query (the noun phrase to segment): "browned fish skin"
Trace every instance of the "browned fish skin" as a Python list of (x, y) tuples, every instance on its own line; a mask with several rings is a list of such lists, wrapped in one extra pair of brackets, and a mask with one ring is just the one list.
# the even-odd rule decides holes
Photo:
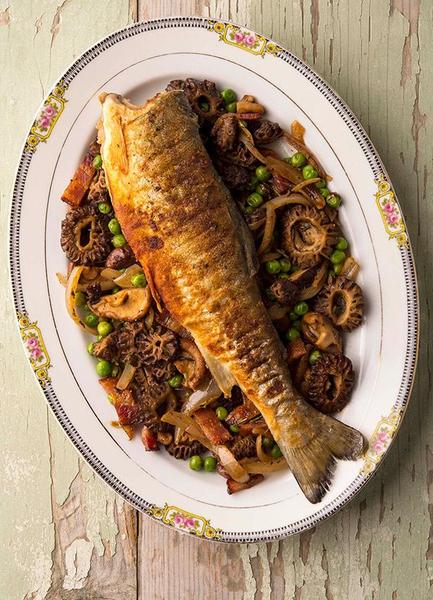
[(293, 388), (277, 335), (261, 299), (257, 285), (248, 268), (245, 249), (238, 233), (237, 216), (230, 196), (214, 169), (199, 136), (197, 123), (183, 92), (166, 92), (157, 96), (142, 107), (135, 107), (117, 96), (110, 95), (103, 97), (103, 162), (115, 212), (126, 238), (143, 267), (154, 294), (179, 322), (190, 331), (199, 345), (227, 368), (248, 397), (262, 413), (299, 483), (311, 502), (319, 501), (327, 489), (335, 458), (356, 458), (362, 450), (363, 440), (358, 432), (320, 414), (305, 404)]

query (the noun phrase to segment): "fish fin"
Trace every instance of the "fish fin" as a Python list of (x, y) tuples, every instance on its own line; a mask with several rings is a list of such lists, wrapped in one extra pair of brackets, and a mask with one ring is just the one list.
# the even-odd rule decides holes
[(365, 439), (359, 431), (329, 416), (320, 413), (311, 407), (305, 404), (307, 418), (317, 434), (305, 445), (292, 448), (281, 448), (291, 470), (307, 499), (312, 503), (320, 502), (329, 488), (331, 479), (334, 471), (337, 459), (355, 460), (361, 456), (365, 448)]
[(232, 387), (237, 383), (235, 379), (227, 367), (214, 357), (195, 339), (195, 342), (219, 388), (226, 398), (230, 396)]

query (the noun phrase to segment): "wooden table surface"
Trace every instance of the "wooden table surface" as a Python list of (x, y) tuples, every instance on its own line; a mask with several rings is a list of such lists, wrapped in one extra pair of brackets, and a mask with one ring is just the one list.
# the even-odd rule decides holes
[(403, 206), (417, 259), (422, 309), (422, 340), (417, 380), (408, 414), (391, 453), (375, 479), (349, 507), (313, 530), (280, 543), (239, 545), (213, 545), (182, 536), (142, 517), (116, 496), (80, 459), (50, 413), (27, 366), (15, 326), (5, 254), (0, 266), (0, 309), (2, 364), (0, 371), (1, 435), (0, 600), (218, 600), (254, 600), (294, 599), (298, 600), (433, 599), (433, 432), (429, 337), (431, 327), (429, 291), (433, 290), (432, 274), (433, 176), (433, 0), (67, 0), (0, 0), (0, 140), (1, 241), (6, 254), (10, 195), (20, 147), (36, 109), (59, 75), (84, 49), (103, 36), (135, 20), (169, 15), (192, 14), (228, 18), (269, 35), (304, 59), (326, 78), (358, 115), (385, 162)]

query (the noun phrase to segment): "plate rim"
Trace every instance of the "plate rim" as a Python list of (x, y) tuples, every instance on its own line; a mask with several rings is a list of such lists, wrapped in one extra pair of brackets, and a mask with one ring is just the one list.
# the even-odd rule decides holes
[[(133, 23), (112, 32), (91, 45), (75, 60), (68, 65), (39, 106), (22, 146), (15, 175), (9, 214), (9, 280), (12, 292), (18, 330), (23, 338), (23, 322), (34, 326), (25, 310), (20, 270), (19, 244), (20, 220), (24, 187), (34, 149), (28, 147), (29, 137), (47, 100), (55, 91), (64, 89), (84, 67), (108, 48), (125, 39), (154, 30), (178, 27), (193, 28), (203, 28), (218, 33), (221, 39), (234, 46), (238, 45), (221, 38), (229, 27), (252, 32), (262, 45), (261, 57), (268, 52), (283, 60), (294, 68), (320, 91), (346, 124), (363, 152), (376, 179), (387, 184), (399, 209), (405, 240), (403, 245), (399, 244), (405, 281), (408, 312), (406, 358), (399, 390), (393, 406), (394, 413), (389, 444), (368, 473), (358, 475), (344, 491), (331, 502), (311, 515), (286, 526), (248, 533), (221, 531), (211, 526), (210, 521), (196, 515), (204, 522), (201, 535), (164, 520), (168, 509), (175, 508), (182, 514), (191, 515), (186, 510), (173, 507), (156, 507), (133, 492), (114, 475), (91, 450), (68, 417), (49, 380), (41, 378), (33, 367), (32, 372), (52, 412), (70, 441), (93, 471), (129, 504), (146, 515), (180, 532), (211, 541), (244, 543), (276, 541), (309, 529), (333, 515), (348, 504), (365, 486), (378, 471), (390, 449), (403, 421), (410, 400), (415, 378), (419, 351), (419, 297), (417, 277), (411, 243), (403, 213), (381, 158), (357, 117), (333, 88), (304, 61), (270, 38), (229, 20), (192, 16), (172, 16)], [(25, 352), (24, 339), (22, 345)]]

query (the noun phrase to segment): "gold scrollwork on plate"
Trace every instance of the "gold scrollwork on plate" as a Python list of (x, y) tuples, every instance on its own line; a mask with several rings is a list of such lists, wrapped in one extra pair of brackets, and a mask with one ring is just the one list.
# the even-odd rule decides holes
[(392, 441), (394, 435), (397, 429), (401, 419), (401, 410), (393, 409), (387, 417), (382, 417), (378, 423), (369, 441), (369, 446), (367, 451), (364, 456), (364, 463), (361, 469), (361, 475), (369, 475), (376, 467), (388, 449)]
[(262, 36), (244, 28), (232, 24), (215, 21), (209, 21), (213, 31), (218, 34), (221, 41), (230, 45), (238, 47), (252, 54), (263, 57), (266, 53), (277, 54), (283, 49), (279, 46)]
[(150, 515), (168, 525), (180, 531), (186, 532), (197, 536), (216, 540), (220, 538), (220, 530), (211, 526), (210, 521), (201, 516), (189, 512), (174, 506), (170, 506), (166, 504), (162, 508), (155, 506), (151, 507), (148, 511)]
[(64, 108), (66, 101), (64, 97), (67, 85), (60, 81), (46, 99), (40, 112), (32, 126), (26, 142), (25, 151), (30, 152), (34, 152), (38, 144), (47, 140), (51, 134)]
[(51, 365), (50, 358), (43, 339), (41, 331), (36, 322), (31, 322), (27, 314), (18, 312), (17, 315), (22, 339), (31, 365), (42, 388), (50, 381), (48, 371)]
[(381, 214), (385, 227), (385, 229), (391, 239), (396, 238), (399, 246), (408, 246), (408, 239), (405, 224), (398, 204), (390, 184), (382, 173), (376, 181), (378, 187), (378, 191), (376, 194), (376, 202)]

